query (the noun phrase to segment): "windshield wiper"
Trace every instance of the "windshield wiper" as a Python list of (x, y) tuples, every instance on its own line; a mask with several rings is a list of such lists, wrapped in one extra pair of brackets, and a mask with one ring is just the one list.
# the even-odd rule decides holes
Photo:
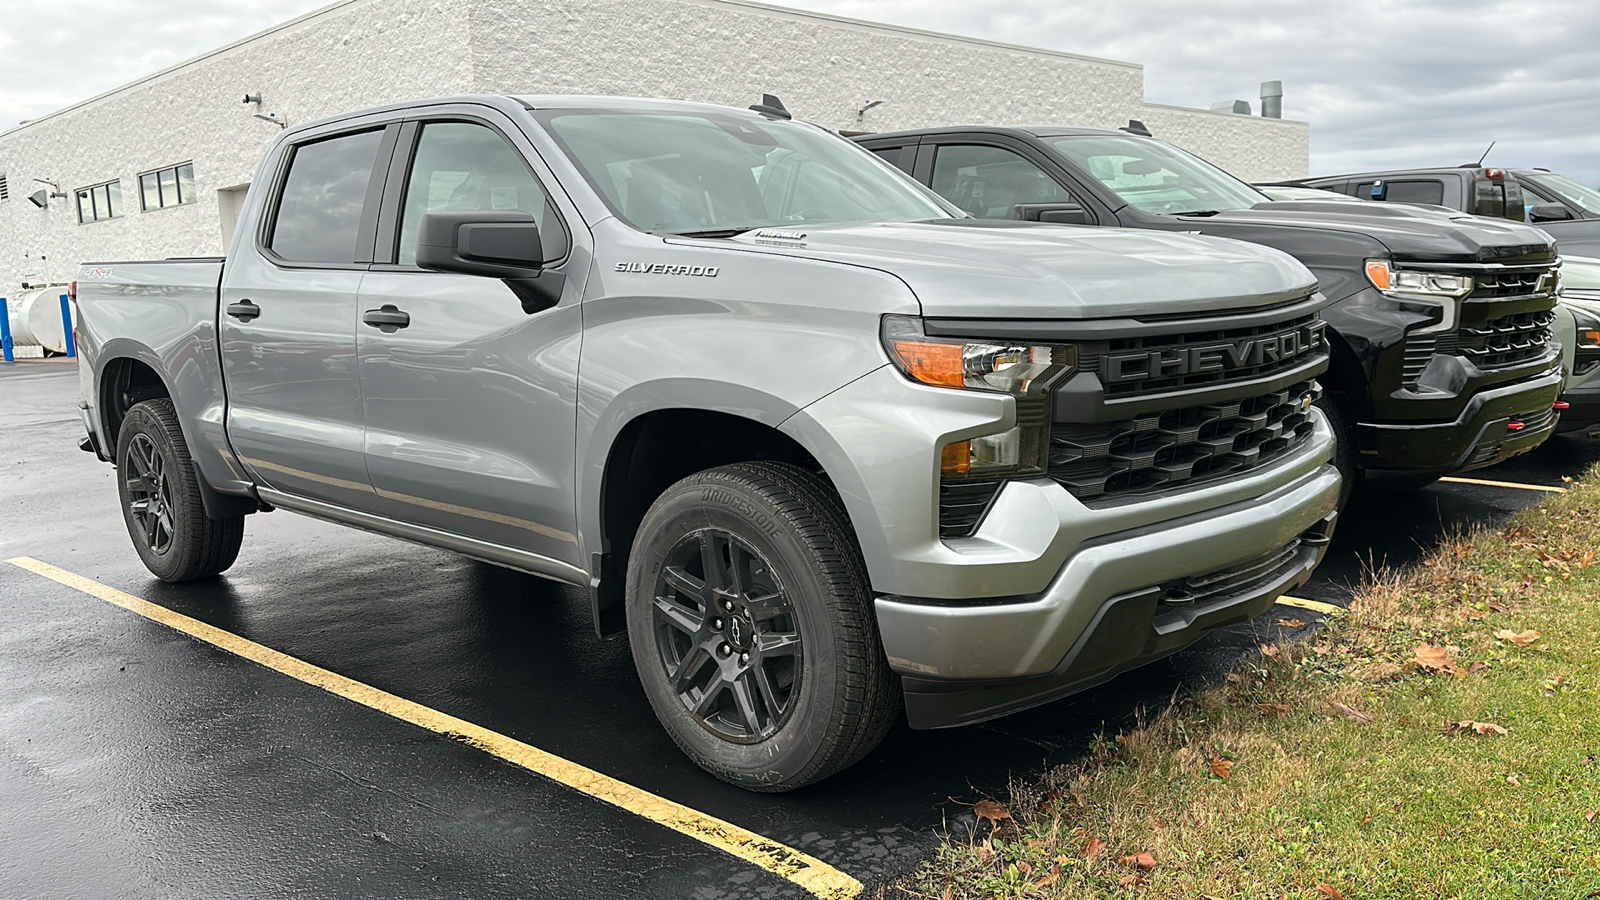
[(1171, 215), (1179, 216), (1210, 217), (1220, 214), (1223, 210), (1210, 209), (1212, 210), (1201, 210), (1172, 213)]
[(743, 227), (711, 229), (696, 231), (663, 233), (667, 236), (675, 236), (697, 238), (722, 238), (733, 237), (754, 230), (760, 226)]

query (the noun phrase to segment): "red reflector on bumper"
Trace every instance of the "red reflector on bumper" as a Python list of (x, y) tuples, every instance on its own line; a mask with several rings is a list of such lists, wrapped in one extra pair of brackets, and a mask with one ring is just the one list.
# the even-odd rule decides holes
[(1558, 410), (1565, 410), (1570, 408), (1570, 405), (1567, 401), (1558, 401), (1553, 402), (1553, 409)]
[(1507, 425), (1508, 430), (1513, 431), (1519, 431), (1526, 427), (1525, 423), (1518, 421), (1510, 421)]

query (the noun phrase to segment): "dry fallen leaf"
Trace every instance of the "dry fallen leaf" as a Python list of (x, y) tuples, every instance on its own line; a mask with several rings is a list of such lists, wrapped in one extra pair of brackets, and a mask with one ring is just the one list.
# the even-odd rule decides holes
[(1490, 602), (1486, 604), (1491, 611), (1499, 613), (1503, 613), (1509, 611), (1509, 607), (1495, 602)]
[(1261, 703), (1256, 705), (1256, 709), (1263, 715), (1281, 715), (1286, 714), (1292, 710), (1292, 705), (1285, 703)]
[(1413, 657), (1410, 662), (1420, 668), (1431, 671), (1455, 673), (1463, 677), (1465, 673), (1449, 654), (1447, 648), (1423, 643), (1415, 648)]
[(1495, 632), (1495, 638), (1522, 646), (1530, 645), (1540, 638), (1540, 633), (1536, 630), (1528, 630), (1520, 633), (1512, 632), (1509, 628)]
[(1005, 806), (992, 800), (985, 799), (977, 802), (974, 807), (974, 812), (977, 817), (989, 821), (992, 827), (996, 827), (1001, 820), (1007, 820), (1013, 818)]
[(1228, 780), (1232, 769), (1236, 763), (1232, 761), (1221, 758), (1214, 758), (1210, 765), (1210, 773), (1224, 781)]
[(1278, 626), (1290, 628), (1297, 628), (1304, 627), (1306, 623), (1296, 618), (1291, 619), (1279, 619), (1275, 622)]
[(1368, 723), (1374, 720), (1372, 716), (1354, 709), (1342, 702), (1334, 701), (1329, 703), (1330, 709), (1348, 719), (1361, 723)]
[(1141, 885), (1145, 883), (1143, 879), (1133, 874), (1125, 874), (1118, 879), (1118, 887), (1127, 887), (1131, 885)]
[(1515, 772), (1507, 776), (1505, 780), (1508, 785), (1515, 786), (1520, 786), (1520, 780), (1516, 778)]
[(1141, 870), (1147, 870), (1155, 868), (1157, 863), (1152, 854), (1148, 852), (1140, 852), (1138, 853), (1120, 858), (1119, 862), (1126, 865), (1132, 866)]
[(1594, 822), (1597, 817), (1600, 817), (1600, 808), (1588, 811), (1584, 813), (1585, 820), (1590, 823)]
[(1471, 731), (1480, 735), (1495, 734), (1504, 735), (1508, 733), (1506, 729), (1493, 723), (1466, 720), (1445, 724), (1445, 734), (1457, 734)]
[(1038, 890), (1052, 885), (1058, 881), (1061, 874), (1059, 865), (1053, 865), (1050, 871), (1042, 877), (1031, 884), (1030, 889), (1034, 890)]
[(1326, 883), (1322, 883), (1317, 886), (1317, 891), (1325, 896), (1329, 900), (1345, 900), (1342, 894), (1334, 887)]
[(1085, 843), (1080, 854), (1084, 859), (1091, 859), (1103, 852), (1107, 846), (1105, 842), (1097, 838), (1092, 838)]
[(1489, 664), (1479, 661), (1475, 661), (1470, 664), (1468, 668), (1470, 672), (1475, 672), (1490, 668)]
[(1279, 655), (1280, 651), (1275, 645), (1264, 644), (1260, 646), (1260, 650), (1263, 656), (1267, 658), (1273, 658)]

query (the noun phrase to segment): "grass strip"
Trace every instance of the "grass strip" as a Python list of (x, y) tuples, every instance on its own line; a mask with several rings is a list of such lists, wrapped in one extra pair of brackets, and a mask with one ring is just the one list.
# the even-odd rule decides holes
[(930, 898), (1171, 898), (1245, 900), (1415, 900), (1419, 898), (1600, 898), (1600, 477), (1593, 471), (1503, 527), (1449, 539), (1412, 571), (1375, 574), (1353, 602), (1350, 615), (1330, 621), (1308, 642), (1267, 647), (1223, 683), (1179, 700), (1123, 733), (1101, 735), (1086, 759), (1013, 784), (1009, 797), (979, 801), (976, 825), (949, 837), (925, 867), (883, 896)]

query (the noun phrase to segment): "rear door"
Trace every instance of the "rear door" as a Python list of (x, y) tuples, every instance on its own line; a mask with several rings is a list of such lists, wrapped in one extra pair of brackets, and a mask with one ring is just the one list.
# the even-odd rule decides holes
[(379, 197), (399, 124), (368, 121), (313, 133), (276, 151), (269, 165), (269, 194), (246, 210), (250, 223), (235, 242), (221, 286), (220, 336), (228, 402), (228, 437), (237, 454), (262, 484), (285, 493), (354, 509), (370, 509), (374, 498), (365, 468), (362, 406), (356, 356), (357, 297), (370, 260)]
[[(574, 475), (578, 351), (581, 335), (578, 304), (589, 259), (587, 236), (574, 210), (560, 206), (546, 187), (555, 183), (516, 124), (496, 110), (462, 103), (405, 124), (392, 167), (382, 217), (379, 259), (361, 286), (358, 337), (367, 467), (386, 516), (577, 566)], [(520, 210), (534, 215), (550, 270), (565, 275), (560, 303), (531, 316), (503, 280), (420, 269), (415, 265), (418, 228), (423, 213), (447, 210)], [(392, 313), (404, 314), (405, 324), (396, 327)]]

